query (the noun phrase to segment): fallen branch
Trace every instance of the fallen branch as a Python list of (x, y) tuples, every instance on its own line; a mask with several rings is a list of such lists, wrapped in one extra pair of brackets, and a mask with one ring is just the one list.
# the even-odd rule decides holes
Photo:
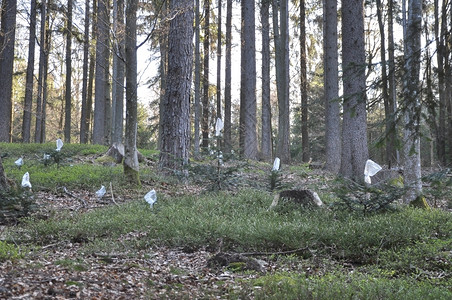
[(66, 187), (63, 187), (63, 189), (65, 193), (66, 194), (76, 199), (80, 202), (81, 202), (83, 207), (86, 208), (87, 206), (87, 205), (86, 201), (76, 196), (68, 191)]
[(112, 201), (115, 205), (119, 206), (116, 202), (114, 198), (112, 187), (112, 183), (110, 181), (110, 189), (112, 200)]
[(240, 255), (245, 256), (264, 256), (279, 255), (283, 255), (294, 254), (303, 252), (308, 251), (312, 253), (312, 251), (308, 248), (310, 247), (302, 247), (304, 248), (299, 248), (297, 249), (284, 251), (272, 252), (251, 252), (239, 253)]

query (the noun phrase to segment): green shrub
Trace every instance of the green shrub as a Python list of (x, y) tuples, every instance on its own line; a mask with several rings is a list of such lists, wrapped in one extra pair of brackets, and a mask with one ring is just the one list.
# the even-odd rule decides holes
[(0, 241), (0, 262), (2, 262), (8, 260), (14, 260), (24, 257), (21, 253), (19, 248), (15, 245), (2, 241)]

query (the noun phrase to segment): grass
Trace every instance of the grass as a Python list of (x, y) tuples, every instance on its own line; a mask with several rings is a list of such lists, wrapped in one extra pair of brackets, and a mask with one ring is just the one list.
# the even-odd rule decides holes
[[(452, 295), (452, 251), (452, 214), (438, 209), (426, 210), (404, 207), (388, 212), (365, 215), (346, 211), (322, 209), (316, 210), (305, 210), (297, 209), (280, 212), (268, 209), (273, 199), (268, 192), (252, 189), (243, 189), (236, 193), (220, 192), (172, 197), (161, 194), (152, 210), (142, 198), (142, 193), (138, 190), (130, 201), (119, 206), (111, 206), (84, 213), (57, 214), (46, 220), (36, 219), (32, 217), (22, 220), (21, 226), (9, 228), (5, 243), (0, 242), (0, 261), (18, 257), (20, 248), (11, 242), (27, 246), (44, 245), (66, 241), (83, 243), (82, 252), (89, 253), (97, 252), (108, 253), (123, 252), (132, 255), (139, 250), (159, 245), (196, 249), (201, 248), (216, 249), (221, 239), (224, 251), (245, 252), (272, 252), (308, 248), (300, 256), (286, 257), (284, 265), (298, 265), (296, 271), (278, 271), (240, 282), (241, 289), (230, 292), (231, 298), (246, 298), (251, 295), (257, 299), (330, 299), (335, 298), (358, 299), (450, 299)], [(32, 184), (48, 188), (64, 185), (94, 189), (107, 181), (120, 182), (123, 168), (80, 163), (44, 166), (38, 162), (30, 162), (27, 166)], [(5, 160), (5, 168), (9, 177), (18, 180), (24, 170), (16, 167), (10, 155)], [(94, 147), (96, 153), (92, 153), (89, 146), (73, 147), (75, 156), (96, 155), (106, 149)], [(303, 268), (315, 269), (315, 258), (328, 262), (322, 274), (303, 273)], [(55, 263), (72, 268), (79, 268), (79, 261), (63, 260)], [(141, 176), (149, 180), (161, 180), (149, 169), (144, 169)], [(358, 267), (352, 272), (341, 267), (345, 262)], [(17, 148), (21, 155), (33, 155), (33, 150)], [(7, 152), (11, 153), (15, 147), (7, 145)], [(43, 149), (30, 144), (35, 152)], [(302, 168), (302, 173), (310, 172)]]

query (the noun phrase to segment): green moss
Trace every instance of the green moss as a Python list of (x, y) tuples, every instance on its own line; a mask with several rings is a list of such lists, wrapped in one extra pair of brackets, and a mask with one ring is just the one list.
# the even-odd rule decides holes
[(427, 202), (424, 196), (418, 196), (414, 201), (410, 202), (410, 206), (418, 208), (426, 209), (430, 209), (430, 207)]

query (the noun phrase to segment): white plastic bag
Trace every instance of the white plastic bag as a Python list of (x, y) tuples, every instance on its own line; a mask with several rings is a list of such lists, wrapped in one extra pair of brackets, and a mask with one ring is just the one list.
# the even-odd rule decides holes
[(278, 171), (280, 167), (280, 160), (277, 156), (274, 161), (274, 162), (273, 166), (272, 171)]
[(102, 185), (100, 189), (97, 191), (96, 192), (96, 196), (100, 199), (105, 195), (106, 191), (106, 190), (105, 186)]
[(215, 136), (220, 136), (221, 134), (221, 130), (223, 130), (224, 126), (224, 124), (221, 118), (217, 118), (215, 129)]
[(366, 183), (371, 184), (371, 179), (370, 177), (375, 175), (377, 173), (382, 169), (382, 167), (370, 159), (366, 161), (366, 163), (364, 171), (364, 178)]
[(59, 152), (63, 146), (63, 143), (61, 139), (57, 139), (56, 142), (56, 151)]
[(32, 186), (29, 180), (29, 174), (27, 171), (23, 176), (21, 185), (23, 188), (27, 188), (27, 187), (31, 189), (32, 187)]
[(16, 166), (21, 167), (23, 164), (23, 159), (21, 158), (17, 159), (15, 162)]
[(152, 209), (154, 204), (157, 200), (157, 198), (156, 191), (153, 189), (147, 193), (144, 197), (145, 201), (149, 204)]

